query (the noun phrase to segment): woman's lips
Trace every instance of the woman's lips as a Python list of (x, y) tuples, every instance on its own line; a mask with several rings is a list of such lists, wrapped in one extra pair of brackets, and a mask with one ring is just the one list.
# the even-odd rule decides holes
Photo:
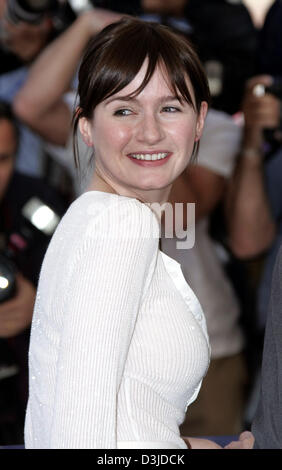
[[(140, 166), (147, 167), (154, 167), (164, 165), (172, 155), (172, 153), (167, 153), (169, 154), (165, 157), (161, 159), (157, 160), (145, 160), (137, 159), (128, 154), (128, 157), (132, 162)], [(166, 153), (168, 152), (164, 152), (162, 153)], [(153, 152), (156, 153), (158, 152)]]

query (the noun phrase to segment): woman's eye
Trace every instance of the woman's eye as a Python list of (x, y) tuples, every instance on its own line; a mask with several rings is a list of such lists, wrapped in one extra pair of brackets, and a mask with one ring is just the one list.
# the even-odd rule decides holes
[(114, 115), (117, 116), (127, 116), (133, 113), (132, 112), (132, 111), (128, 109), (124, 109), (126, 108), (122, 109), (119, 109), (114, 112)]
[(163, 113), (164, 112), (173, 113), (180, 111), (180, 109), (174, 106), (166, 106), (162, 108)]

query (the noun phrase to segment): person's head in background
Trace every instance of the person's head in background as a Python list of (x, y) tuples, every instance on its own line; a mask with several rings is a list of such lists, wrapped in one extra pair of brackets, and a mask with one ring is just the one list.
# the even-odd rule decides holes
[(55, 33), (55, 24), (53, 20), (51, 8), (56, 2), (52, 0), (0, 0), (0, 18), (1, 24), (0, 47), (17, 57), (22, 63), (28, 63), (32, 61), (48, 43)]
[(9, 183), (13, 173), (14, 166), (19, 140), (19, 135), (17, 125), (14, 117), (11, 110), (10, 106), (6, 103), (0, 101), (0, 202), (4, 196)]
[(141, 4), (144, 11), (150, 13), (157, 13), (163, 15), (168, 15), (179, 16), (183, 15), (186, 6), (189, 0), (141, 0)]
[[(206, 77), (195, 51), (185, 39), (164, 26), (154, 23), (149, 23), (134, 19), (124, 19), (108, 26), (91, 41), (80, 66), (78, 92), (80, 103), (74, 119), (74, 131), (78, 125), (85, 141), (95, 152), (95, 165), (94, 178), (97, 173), (120, 194), (134, 196), (149, 202), (157, 201), (168, 190), (175, 179), (185, 170), (197, 148), (202, 132), (209, 99), (209, 91)], [(144, 163), (139, 161), (144, 159), (153, 161)]]

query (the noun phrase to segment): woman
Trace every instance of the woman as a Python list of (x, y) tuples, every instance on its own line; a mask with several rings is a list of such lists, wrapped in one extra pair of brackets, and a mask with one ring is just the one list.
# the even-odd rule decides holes
[(183, 421), (186, 408), (196, 397), (209, 362), (209, 348), (204, 318), (200, 305), (183, 277), (178, 264), (159, 250), (159, 222), (150, 204), (162, 204), (167, 201), (172, 183), (185, 170), (202, 133), (209, 95), (206, 79), (197, 57), (187, 42), (164, 27), (130, 19), (125, 19), (107, 27), (91, 41), (82, 61), (79, 73), (79, 106), (74, 119), (75, 129), (79, 126), (84, 141), (95, 151), (95, 170), (87, 191), (74, 202), (61, 222), (50, 244), (42, 267), (33, 320), (30, 349), (30, 390), (25, 429), (26, 448), (188, 448), (179, 434), (179, 425)]

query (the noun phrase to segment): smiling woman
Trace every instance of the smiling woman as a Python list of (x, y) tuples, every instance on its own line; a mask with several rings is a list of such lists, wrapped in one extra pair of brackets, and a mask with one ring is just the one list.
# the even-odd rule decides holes
[(181, 97), (177, 91), (172, 96), (173, 89), (169, 85), (167, 73), (163, 65), (157, 65), (148, 83), (142, 89), (149, 65), (147, 57), (139, 71), (131, 82), (120, 91), (95, 106), (92, 118), (81, 117), (79, 122), (81, 132), (86, 142), (94, 147), (95, 155), (95, 168), (94, 177), (89, 189), (107, 189), (97, 185), (102, 182), (112, 187), (117, 192), (125, 196), (134, 197), (147, 202), (163, 202), (167, 200), (172, 183), (186, 168), (191, 157), (195, 142), (200, 138), (207, 109), (207, 102), (195, 103), (195, 97), (190, 80), (187, 75), (185, 84), (186, 98)]
[(147, 203), (161, 203), (167, 201), (171, 185), (189, 163), (194, 146), (201, 136), (209, 98), (207, 81), (195, 52), (188, 43), (165, 27), (136, 20), (125, 19), (106, 28), (91, 41), (82, 61), (79, 74), (79, 104), (74, 121), (75, 130), (79, 127), (85, 142), (94, 149), (95, 168), (88, 190), (73, 203), (54, 234), (42, 267), (33, 319), (30, 348), (30, 392), (25, 425), (26, 448), (160, 448), (187, 449), (186, 441), (179, 434), (179, 426), (184, 419), (186, 407), (196, 398), (209, 362), (209, 346), (204, 316), (199, 302), (185, 281), (178, 264), (159, 250), (160, 225), (157, 218)]
[[(139, 21), (125, 20), (108, 26), (90, 42), (80, 69), (78, 94), (80, 99), (80, 105), (74, 117), (74, 133), (80, 120), (80, 129), (87, 145), (92, 146), (95, 153), (96, 174), (95, 185), (98, 174), (110, 185), (114, 184), (118, 192), (126, 188), (124, 195), (128, 195), (128, 185), (136, 188), (134, 195), (145, 201), (156, 200), (156, 193), (149, 195), (150, 183), (145, 181), (146, 198), (136, 181), (142, 182), (146, 175), (137, 173), (131, 185), (131, 179), (127, 173), (127, 162), (124, 163), (125, 180), (121, 189), (121, 179), (116, 179), (109, 167), (112, 153), (107, 147), (106, 142), (116, 145), (113, 141), (116, 135), (119, 140), (120, 154), (133, 156), (138, 154), (140, 159), (135, 159), (133, 171), (138, 170), (137, 165), (145, 168), (162, 167), (162, 172), (170, 173), (165, 163), (169, 163), (174, 170), (170, 177), (175, 180), (188, 164), (192, 153), (196, 154), (209, 100), (209, 92), (206, 78), (198, 58), (192, 48), (186, 40), (163, 26)], [(101, 168), (100, 150), (102, 141), (103, 154), (107, 156), (107, 167)], [(177, 153), (175, 145), (182, 138), (181, 146), (185, 154), (176, 159)], [(143, 163), (143, 158), (147, 162), (152, 154), (158, 159), (163, 159), (160, 163)], [(169, 188), (168, 182), (161, 179), (156, 186)], [(167, 198), (167, 193), (157, 195), (162, 200)], [(105, 133), (102, 137), (103, 130), (111, 134), (111, 139)], [(77, 164), (79, 165), (78, 154), (75, 150)], [(116, 164), (122, 163), (117, 157)], [(175, 158), (169, 158), (173, 153)], [(98, 129), (97, 122), (101, 123)], [(126, 49), (126, 60), (124, 55)]]

